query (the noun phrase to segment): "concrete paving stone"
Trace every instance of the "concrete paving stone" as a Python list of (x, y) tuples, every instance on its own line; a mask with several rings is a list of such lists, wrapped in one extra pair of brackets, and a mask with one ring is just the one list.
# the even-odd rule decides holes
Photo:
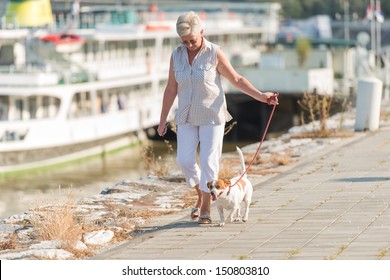
[(263, 252), (275, 253), (279, 253), (280, 255), (285, 257), (289, 255), (292, 251), (298, 249), (294, 247), (276, 247), (264, 245), (264, 246), (259, 247), (251, 251), (250, 254), (253, 255), (257, 253)]
[(134, 249), (146, 250), (149, 249), (153, 250), (157, 250), (161, 251), (169, 249), (173, 247), (180, 247), (180, 244), (165, 244), (158, 242), (143, 242), (142, 245), (139, 245), (133, 248)]
[(338, 251), (333, 248), (329, 247), (325, 248), (301, 248), (298, 250), (291, 252), (290, 252), (288, 260), (289, 259), (303, 259), (303, 260), (307, 259), (307, 260), (311, 259), (320, 260), (331, 259), (335, 257), (335, 252), (337, 252)]
[(153, 254), (147, 255), (141, 254), (137, 255), (121, 254), (123, 255), (117, 254), (119, 255), (109, 256), (104, 259), (109, 260), (148, 260), (159, 259), (161, 255), (159, 254), (151, 255)]
[(186, 248), (177, 248), (167, 251), (163, 252), (166, 257), (175, 258), (180, 258), (180, 256), (181, 256), (188, 259), (197, 259), (199, 258), (210, 250), (212, 250), (213, 249), (206, 248), (202, 247), (204, 248), (190, 248), (192, 249)]
[(390, 233), (390, 225), (386, 225), (380, 222), (376, 223), (375, 222), (371, 224), (365, 231), (366, 234), (374, 235), (379, 234), (379, 235), (383, 234), (385, 235)]
[(360, 234), (355, 240), (355, 242), (359, 241), (360, 242), (377, 242), (382, 241), (390, 244), (390, 239), (388, 234), (380, 235), (373, 235), (375, 236), (368, 234)]
[(248, 223), (227, 224), (223, 227), (218, 227), (219, 217), (214, 204), (212, 210), (213, 226), (201, 226), (183, 221), (177, 222), (166, 220), (166, 224), (151, 234), (152, 239), (136, 237), (125, 246), (100, 254), (101, 258), (146, 259), (222, 259), (297, 260), (349, 259), (354, 260), (379, 259), (390, 260), (390, 185), (390, 149), (381, 149), (377, 147), (388, 147), (390, 136), (390, 125), (373, 132), (356, 133), (356, 138), (346, 139), (315, 156), (311, 156), (290, 167), (286, 167), (283, 173), (259, 179), (254, 192)]
[(381, 248), (369, 247), (355, 247), (350, 249), (348, 248), (344, 250), (338, 255), (342, 256), (359, 255), (369, 255), (376, 256), (377, 260), (382, 255), (385, 249)]
[(200, 259), (205, 260), (235, 260), (248, 259), (249, 257), (250, 256), (242, 255), (244, 256), (233, 254), (234, 253), (222, 255), (220, 253), (216, 252), (211, 252), (201, 257)]
[(374, 255), (341, 255), (334, 258), (337, 260), (370, 260), (378, 260), (378, 257)]
[(257, 253), (252, 253), (248, 258), (250, 261), (251, 259), (258, 260), (286, 260), (286, 255), (282, 253), (268, 252), (255, 252)]
[(291, 260), (324, 260), (328, 257), (321, 254), (315, 253), (311, 253), (313, 254), (298, 254), (291, 256), (290, 256), (286, 259)]

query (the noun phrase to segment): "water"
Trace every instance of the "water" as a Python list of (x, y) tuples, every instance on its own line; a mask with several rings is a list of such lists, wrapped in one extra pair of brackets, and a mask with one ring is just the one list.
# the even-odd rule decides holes
[(80, 198), (99, 193), (103, 189), (123, 180), (130, 180), (137, 179), (147, 174), (142, 157), (142, 148), (139, 146), (126, 149), (118, 153), (92, 159), (82, 163), (48, 172), (44, 172), (17, 177), (4, 180), (0, 180), (0, 188), (1, 192), (0, 205), (0, 218), (4, 218), (16, 214), (21, 214), (41, 201), (49, 201), (55, 197), (57, 198), (69, 194), (69, 190), (75, 198)]
[[(123, 180), (136, 180), (148, 174), (143, 157), (143, 149), (140, 145), (122, 151), (118, 153), (92, 159), (85, 162), (68, 167), (54, 170), (7, 179), (0, 180), (0, 189), (1, 193), (0, 202), (0, 219), (8, 217), (15, 214), (21, 214), (25, 212), (30, 208), (36, 206), (41, 202), (49, 202), (54, 199), (65, 197), (71, 192), (73, 196), (77, 199), (100, 193), (104, 188), (109, 187)], [(175, 143), (171, 141), (173, 152), (169, 151), (167, 144), (161, 141), (154, 141), (149, 143), (153, 148), (154, 154), (170, 162), (170, 167), (177, 170), (174, 159), (176, 150)], [(236, 145), (243, 146), (249, 142), (229, 142), (224, 144), (224, 152), (233, 151)]]

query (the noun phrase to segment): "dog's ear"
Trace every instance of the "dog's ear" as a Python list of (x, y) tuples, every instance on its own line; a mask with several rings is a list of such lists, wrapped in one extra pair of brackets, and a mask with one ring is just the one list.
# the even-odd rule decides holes
[(225, 179), (223, 180), (226, 186), (231, 186), (231, 181), (229, 179)]

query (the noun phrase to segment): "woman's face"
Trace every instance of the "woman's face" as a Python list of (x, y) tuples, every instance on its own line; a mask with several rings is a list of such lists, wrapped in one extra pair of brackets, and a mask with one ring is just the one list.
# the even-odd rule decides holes
[(202, 33), (204, 32), (201, 32), (198, 36), (190, 34), (181, 37), (182, 43), (186, 45), (187, 49), (191, 51), (195, 51), (199, 49), (200, 49), (203, 40), (202, 39)]

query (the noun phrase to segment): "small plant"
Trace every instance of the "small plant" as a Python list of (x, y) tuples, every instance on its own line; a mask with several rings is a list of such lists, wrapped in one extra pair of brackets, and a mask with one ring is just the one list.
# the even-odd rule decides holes
[(271, 161), (277, 165), (282, 165), (280, 166), (289, 165), (287, 164), (291, 163), (291, 157), (289, 153), (286, 153), (282, 155), (277, 153), (271, 153)]
[(0, 242), (0, 251), (7, 250), (12, 250), (17, 248), (19, 244), (19, 241), (16, 233), (12, 233), (14, 234), (10, 235), (8, 239)]
[(298, 249), (293, 249), (295, 250), (291, 250), (289, 253), (289, 256), (291, 256), (295, 255), (300, 254), (300, 250)]
[(234, 166), (238, 166), (238, 163), (239, 161), (235, 159), (227, 159), (223, 161), (222, 161), (220, 165), (219, 173), (218, 174), (218, 178), (231, 178), (237, 175), (237, 174), (242, 171), (238, 171), (234, 170), (230, 167)]
[(302, 110), (301, 117), (301, 122), (303, 126), (306, 121), (304, 121), (308, 118), (310, 122), (314, 123), (319, 120), (320, 127), (316, 127), (315, 130), (320, 134), (326, 134), (327, 128), (327, 122), (332, 104), (333, 99), (332, 96), (313, 94), (309, 94), (305, 92), (302, 98), (298, 103)]
[[(37, 233), (39, 239), (44, 240), (62, 240), (71, 242), (80, 241), (82, 234), (82, 229), (80, 224), (76, 222), (75, 211), (75, 205), (74, 198), (71, 192), (69, 192), (65, 200), (58, 199), (54, 198), (46, 207), (38, 207), (32, 210), (30, 216), (30, 220)], [(46, 203), (39, 205), (47, 205)]]
[(339, 118), (339, 124), (337, 128), (329, 129), (328, 126), (328, 120), (331, 114), (331, 110), (335, 108), (333, 97), (328, 95), (321, 95), (313, 93), (313, 94), (304, 93), (302, 99), (298, 101), (298, 104), (302, 110), (301, 113), (300, 119), (303, 126), (306, 124), (310, 123), (311, 127), (311, 131), (301, 133), (292, 137), (293, 138), (326, 138), (333, 137), (337, 134), (337, 137), (350, 137), (352, 133), (342, 133), (343, 125), (345, 118), (344, 113), (350, 108), (351, 104), (350, 100), (347, 98), (345, 98), (340, 102), (341, 110)]
[[(152, 146), (151, 145), (147, 145), (143, 147), (142, 152), (142, 157), (146, 168), (154, 175), (160, 177), (167, 175), (169, 170), (169, 162), (161, 157), (162, 156), (156, 156), (155, 152)], [(167, 146), (168, 150), (168, 154), (172, 152), (173, 151), (173, 147), (172, 146), (168, 140), (164, 140), (164, 141)]]
[(301, 100), (297, 101), (302, 110), (301, 115), (301, 124), (305, 125), (307, 121), (312, 123), (313, 127), (312, 136), (315, 137), (325, 138), (330, 136), (332, 133), (328, 130), (327, 125), (327, 121), (329, 117), (332, 104), (333, 100), (332, 96), (313, 94), (309, 94), (305, 92)]
[(380, 251), (378, 255), (378, 259), (380, 260), (381, 259), (385, 256), (386, 256), (387, 252), (388, 254), (388, 249), (384, 249)]
[(298, 38), (296, 42), (295, 49), (297, 53), (298, 57), (298, 62), (300, 67), (303, 67), (307, 60), (311, 51), (311, 45), (310, 40), (309, 40), (306, 38)]

